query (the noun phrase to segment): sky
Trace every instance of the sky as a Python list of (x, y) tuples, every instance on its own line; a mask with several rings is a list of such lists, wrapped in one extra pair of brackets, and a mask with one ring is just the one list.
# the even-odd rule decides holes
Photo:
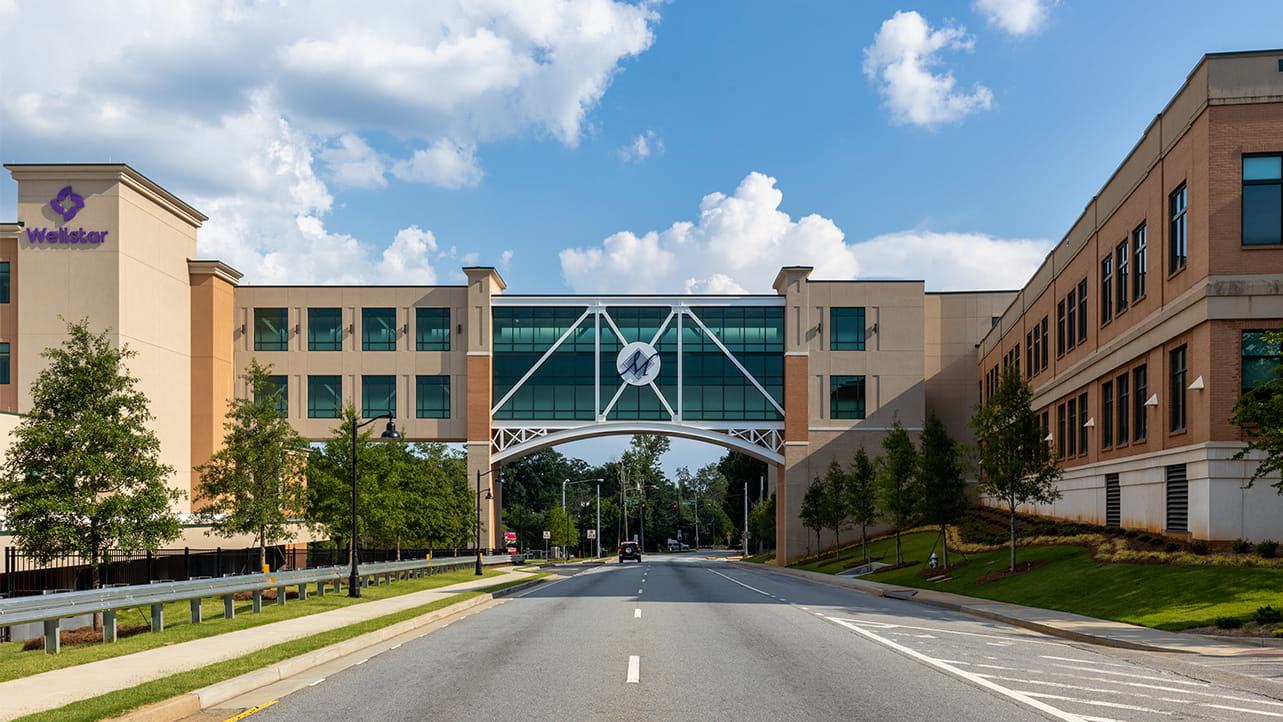
[[(928, 290), (1018, 289), (1068, 229), (1206, 52), (1271, 49), (1283, 45), (1283, 2), (1176, 0), (956, 0), (945, 2), (698, 0), (615, 2), (608, 0), (436, 0), (157, 2), (153, 0), (0, 0), (0, 96), (0, 160), (7, 162), (125, 162), (210, 217), (198, 235), (199, 254), (240, 269), (246, 284), (463, 284), (463, 266), (495, 266), (513, 294), (768, 292), (781, 265), (811, 265), (814, 279), (922, 278)], [(676, 441), (665, 466), (700, 465), (721, 456), (721, 449)], [(582, 442), (561, 449), (595, 463), (617, 456), (621, 442)], [(0, 179), (0, 221), (16, 219), (16, 183)]]

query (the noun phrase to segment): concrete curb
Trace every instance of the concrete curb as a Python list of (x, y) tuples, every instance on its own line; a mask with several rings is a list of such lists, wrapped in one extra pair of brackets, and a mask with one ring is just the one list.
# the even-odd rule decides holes
[(220, 703), (295, 675), (335, 659), (351, 654), (389, 639), (508, 595), (534, 587), (547, 579), (542, 578), (527, 581), (499, 591), (484, 594), (452, 604), (448, 607), (391, 625), (230, 679), (134, 710), (114, 719), (123, 722), (168, 722), (197, 714)]

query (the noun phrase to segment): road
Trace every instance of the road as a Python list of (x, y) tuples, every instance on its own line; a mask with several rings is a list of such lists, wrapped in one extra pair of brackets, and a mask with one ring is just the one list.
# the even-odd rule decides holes
[(864, 720), (1230, 720), (1283, 718), (1283, 702), (1177, 667), (1163, 655), (1113, 652), (914, 603), (870, 596), (690, 555), (646, 556), (642, 563), (596, 565), (442, 625), (260, 692), (257, 700), (232, 701), (228, 707), (274, 702), (252, 716), (255, 721), (335, 719), (562, 720), (770, 720), (827, 719)]

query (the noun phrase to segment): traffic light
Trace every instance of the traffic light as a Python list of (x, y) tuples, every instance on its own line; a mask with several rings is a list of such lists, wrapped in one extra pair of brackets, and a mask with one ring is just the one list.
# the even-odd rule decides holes
[(678, 508), (678, 504), (677, 503), (673, 503), (672, 506), (673, 510), (675, 510), (675, 512)]
[(646, 503), (643, 501), (641, 504), (641, 509), (643, 509), (643, 511), (646, 507)]

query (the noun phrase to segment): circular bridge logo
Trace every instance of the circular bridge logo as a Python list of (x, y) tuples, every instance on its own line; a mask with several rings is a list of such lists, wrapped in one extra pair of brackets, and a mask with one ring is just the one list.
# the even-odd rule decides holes
[(658, 351), (648, 343), (642, 342), (633, 342), (626, 345), (617, 356), (616, 365), (620, 378), (629, 384), (638, 386), (650, 384), (657, 376), (661, 365)]

